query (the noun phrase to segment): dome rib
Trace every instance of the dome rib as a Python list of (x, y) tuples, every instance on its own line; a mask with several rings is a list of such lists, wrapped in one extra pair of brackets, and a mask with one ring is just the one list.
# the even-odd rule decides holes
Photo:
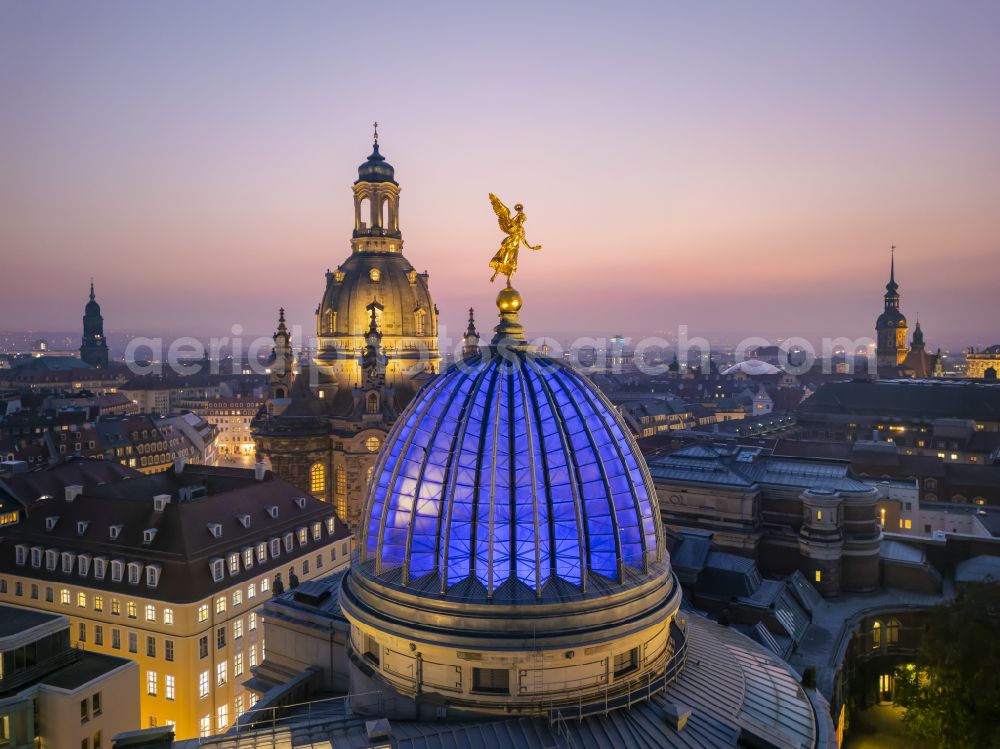
[[(558, 434), (562, 450), (554, 453), (547, 449), (540, 450), (543, 456), (556, 456), (562, 459), (562, 471), (556, 470), (556, 476), (565, 471), (566, 479), (565, 484), (569, 487), (574, 508), (573, 518), (575, 526), (576, 534), (567, 536), (562, 534), (564, 540), (569, 542), (571, 551), (574, 547), (580, 565), (574, 570), (570, 569), (572, 576), (561, 574), (558, 569), (558, 562), (561, 558), (557, 542), (559, 537), (553, 528), (553, 545), (552, 550), (557, 566), (555, 575), (578, 585), (582, 590), (586, 590), (587, 581), (585, 572), (590, 557), (588, 538), (579, 481), (574, 482), (569, 473), (569, 467), (566, 457), (573, 454), (572, 446), (563, 421), (555, 416), (553, 405), (555, 401), (550, 387), (536, 372), (531, 371), (528, 376), (533, 382), (532, 394), (536, 406), (543, 402), (549, 413), (551, 422)], [(557, 500), (553, 496), (551, 483), (546, 481), (546, 491), (554, 509)], [(548, 397), (541, 400), (539, 391), (544, 392)], [(568, 523), (562, 522), (562, 531), (567, 529)], [(540, 416), (540, 420), (544, 423), (544, 416)], [(574, 466), (574, 474), (578, 476)], [(566, 503), (565, 497), (561, 503)]]
[[(451, 577), (449, 563), (451, 535), (453, 520), (453, 513), (456, 502), (450, 502), (441, 516), (438, 535), (440, 540), (438, 556), (441, 573), (441, 591), (442, 595), (447, 591)], [(456, 432), (452, 445), (453, 452), (458, 446), (459, 452), (466, 439), (471, 421), (468, 416), (470, 405), (468, 399), (463, 408), (461, 426)], [(456, 496), (458, 480), (462, 470), (462, 465), (453, 470), (449, 465), (448, 486), (450, 496)], [(478, 390), (487, 374), (489, 369), (481, 368), (473, 387)], [(458, 580), (466, 579), (473, 573), (470, 567), (463, 576), (458, 577)]]

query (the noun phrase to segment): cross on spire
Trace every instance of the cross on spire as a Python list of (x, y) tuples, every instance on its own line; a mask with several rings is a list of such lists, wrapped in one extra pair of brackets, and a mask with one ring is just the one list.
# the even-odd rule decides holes
[(374, 143), (378, 143), (379, 136), (378, 135), (378, 123), (376, 120), (373, 124), (374, 130)]

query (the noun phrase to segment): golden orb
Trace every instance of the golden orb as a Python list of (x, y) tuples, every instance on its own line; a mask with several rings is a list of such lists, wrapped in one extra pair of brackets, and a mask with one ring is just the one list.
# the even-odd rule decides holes
[(501, 312), (516, 312), (522, 307), (522, 299), (520, 293), (509, 285), (498, 293), (496, 301), (497, 306)]

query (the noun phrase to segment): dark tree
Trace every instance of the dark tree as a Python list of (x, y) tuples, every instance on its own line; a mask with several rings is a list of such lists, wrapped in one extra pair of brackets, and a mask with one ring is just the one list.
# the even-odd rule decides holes
[(970, 585), (955, 601), (935, 608), (929, 614), (927, 630), (912, 667), (898, 670), (895, 696), (896, 702), (906, 708), (904, 723), (913, 735), (933, 747), (975, 747), (985, 749), (1000, 749), (1000, 583)]

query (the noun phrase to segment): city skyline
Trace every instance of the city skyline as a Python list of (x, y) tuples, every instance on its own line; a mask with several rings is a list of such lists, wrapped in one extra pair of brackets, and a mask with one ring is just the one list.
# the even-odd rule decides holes
[[(902, 307), (912, 322), (919, 314), (929, 343), (953, 348), (994, 343), (990, 310), (1000, 275), (992, 210), (1000, 191), (1000, 154), (981, 145), (995, 140), (1000, 109), (993, 91), (1000, 55), (991, 40), (1000, 12), (984, 3), (949, 12), (930, 4), (845, 8), (725, 8), (725, 13), (633, 6), (627, 11), (515, 8), (500, 24), (475, 8), (392, 9), (392, 23), (380, 23), (363, 8), (306, 7), (296, 16), (245, 2), (234, 15), (226, 5), (162, 9), (100, 4), (48, 14), (44, 6), (6, 7), (0, 33), (10, 64), (0, 78), (12, 115), (0, 125), (7, 146), (0, 184), (3, 254), (16, 257), (0, 308), (7, 329), (73, 329), (93, 274), (110, 332), (225, 335), (235, 323), (254, 333), (272, 330), (279, 305), (308, 332), (324, 272), (346, 256), (353, 217), (350, 192), (355, 170), (370, 150), (371, 121), (381, 122), (383, 152), (398, 170), (404, 250), (419, 271), (427, 268), (444, 327), (459, 335), (469, 306), (477, 307), (481, 332), (493, 328), (493, 295), (485, 263), (497, 242), (487, 192), (527, 206), (529, 237), (546, 248), (524, 259), (519, 280), (529, 333), (652, 335), (688, 324), (693, 335), (868, 336), (888, 272), (889, 244), (896, 243)], [(372, 36), (386, 52), (371, 55)]]

